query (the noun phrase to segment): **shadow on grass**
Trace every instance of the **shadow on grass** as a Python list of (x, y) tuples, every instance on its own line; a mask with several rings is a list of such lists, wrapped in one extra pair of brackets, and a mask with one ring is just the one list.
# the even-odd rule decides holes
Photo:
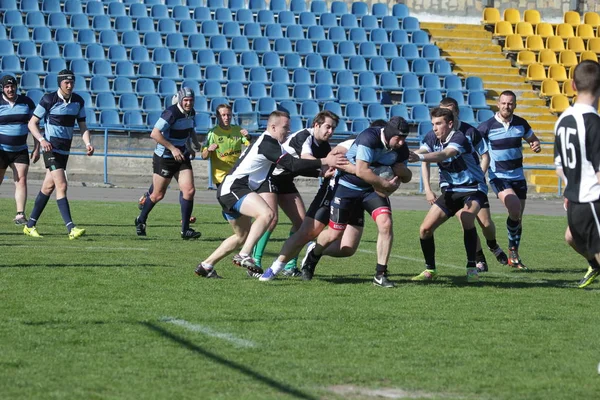
[(317, 398), (302, 392), (299, 390), (274, 380), (255, 371), (243, 365), (224, 358), (214, 353), (210, 352), (195, 344), (166, 330), (155, 324), (148, 322), (140, 322), (140, 324), (157, 333), (163, 337), (181, 345), (186, 348), (215, 362), (241, 373), (265, 384), (278, 391), (294, 397), (300, 399), (317, 400)]
[[(20, 264), (4, 265), (0, 265), (0, 268), (66, 268), (71, 267), (94, 268), (160, 268), (169, 267), (168, 265), (162, 264), (114, 264), (107, 265), (93, 264), (59, 263), (61, 264), (42, 264), (37, 263), (33, 264)], [(179, 268), (179, 266), (173, 265), (172, 268)]]
[(352, 274), (348, 275), (335, 275), (323, 276), (315, 275), (312, 280), (317, 280), (333, 284), (364, 284), (372, 281), (374, 279), (371, 277), (367, 277), (356, 274)]

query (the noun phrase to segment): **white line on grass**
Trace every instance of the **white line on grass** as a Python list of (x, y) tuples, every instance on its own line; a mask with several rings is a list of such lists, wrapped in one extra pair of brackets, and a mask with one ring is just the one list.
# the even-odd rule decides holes
[[(527, 276), (523, 275), (518, 276), (510, 274), (501, 273), (495, 272), (486, 272), (485, 275), (491, 275), (505, 277), (510, 279), (521, 280), (525, 280), (530, 281), (536, 283), (544, 283), (548, 281), (540, 279), (531, 278)], [(423, 263), (423, 259), (419, 259), (411, 257), (403, 256), (393, 254), (389, 256), (391, 257), (409, 261), (419, 262)], [(453, 269), (465, 270), (465, 267), (451, 264), (443, 263), (436, 263), (437, 265)], [(365, 253), (372, 254), (376, 254), (376, 252), (370, 250), (358, 249), (358, 251)]]
[(232, 334), (221, 332), (216, 331), (208, 327), (196, 324), (191, 323), (185, 320), (173, 318), (174, 317), (161, 317), (160, 321), (180, 326), (190, 331), (195, 332), (199, 332), (211, 337), (221, 339), (229, 342), (233, 344), (238, 347), (244, 347), (249, 348), (256, 347), (256, 344), (254, 342), (236, 337)]
[[(94, 251), (100, 251), (104, 252), (113, 250), (124, 251), (148, 251), (150, 248), (144, 248), (122, 247), (114, 247), (106, 248), (108, 247), (89, 246), (85, 247), (75, 246), (60, 246), (61, 249), (82, 249)], [(41, 245), (35, 244), (35, 248), (56, 248), (56, 245)], [(11, 247), (24, 247), (31, 248), (31, 245), (11, 245)]]

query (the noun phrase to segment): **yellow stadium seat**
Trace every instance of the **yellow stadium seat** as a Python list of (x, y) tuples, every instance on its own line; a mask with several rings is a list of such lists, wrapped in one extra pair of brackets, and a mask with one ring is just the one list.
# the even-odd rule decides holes
[(586, 50), (586, 51), (581, 52), (579, 59), (580, 61), (581, 62), (585, 60), (589, 60), (598, 62), (598, 58), (595, 52)]
[(561, 93), (566, 96), (570, 98), (571, 98), (575, 96), (577, 92), (576, 91), (573, 87), (573, 80), (571, 79), (566, 79), (562, 84), (562, 86)]
[(558, 36), (551, 36), (546, 39), (546, 43), (545, 48), (550, 49), (556, 52), (559, 52), (565, 49), (564, 41), (562, 37)]
[(510, 22), (504, 21), (500, 21), (495, 24), (495, 26), (493, 36), (494, 37), (505, 37), (511, 34), (514, 34), (513, 29), (513, 28)]
[(566, 39), (574, 36), (574, 30), (572, 25), (566, 23), (562, 23), (557, 25), (556, 30), (556, 36), (560, 36)]
[(526, 81), (531, 82), (541, 82), (545, 79), (547, 78), (546, 71), (543, 65), (542, 65), (538, 63), (533, 63), (529, 65), (528, 64), (527, 70)]
[(534, 31), (533, 27), (530, 23), (526, 22), (520, 22), (516, 24), (515, 29), (515, 33), (520, 35), (524, 37), (526, 37), (534, 35)]
[(574, 79), (574, 72), (575, 68), (569, 68), (567, 74), (567, 78), (570, 79)]
[(555, 114), (559, 114), (565, 111), (570, 105), (569, 100), (566, 96), (561, 94), (557, 94), (557, 95), (552, 96), (550, 103), (550, 112)]
[(513, 25), (514, 25), (521, 21), (520, 11), (518, 9), (512, 8), (508, 8), (504, 10), (503, 16), (503, 20), (509, 22)]
[(524, 11), (523, 20), (526, 22), (528, 22), (534, 26), (535, 26), (541, 22), (541, 16), (538, 10), (530, 9)]
[(586, 12), (584, 15), (584, 23), (596, 27), (600, 26), (600, 16), (598, 13), (594, 12)]
[(595, 38), (594, 26), (587, 24), (581, 24), (576, 27), (576, 36), (585, 39)]
[(545, 48), (543, 40), (541, 36), (537, 35), (533, 35), (526, 38), (526, 42), (525, 47), (526, 49), (531, 51), (538, 52), (543, 49)]
[(566, 48), (567, 50), (571, 50), (577, 53), (580, 53), (586, 49), (583, 39), (580, 37), (572, 37), (567, 40), (567, 44)]
[(565, 67), (564, 66), (559, 64), (554, 64), (556, 65), (551, 65), (548, 69), (548, 73), (547, 77), (555, 80), (559, 82), (563, 82), (567, 80), (568, 78), (567, 72)]
[(512, 53), (514, 52), (518, 52), (525, 49), (523, 43), (523, 39), (521, 35), (517, 34), (512, 34), (514, 35), (508, 35), (506, 38), (505, 45), (503, 50), (506, 52)]
[(483, 13), (483, 18), (482, 23), (485, 25), (495, 25), (496, 22), (501, 21), (500, 13), (498, 9), (491, 7), (487, 7), (489, 8), (484, 8)]
[(550, 98), (551, 97), (557, 94), (561, 94), (561, 90), (559, 86), (558, 82), (553, 79), (549, 78), (546, 79), (541, 82), (540, 93), (540, 97)]
[(564, 50), (559, 53), (558, 63), (564, 66), (566, 67), (564, 68), (572, 67), (576, 66), (579, 62), (577, 55), (574, 51), (570, 50)]
[(538, 54), (538, 62), (545, 66), (549, 66), (555, 64), (557, 64), (557, 59), (556, 54), (553, 50), (547, 49), (542, 49)]
[(569, 24), (573, 26), (578, 26), (581, 22), (581, 17), (579, 13), (575, 11), (567, 11), (566, 13), (565, 11), (563, 18), (563, 22)]
[(587, 50), (595, 52), (596, 54), (600, 54), (600, 38), (591, 38), (593, 39), (589, 39), (587, 43)]
[(520, 51), (517, 55), (516, 63), (517, 67), (521, 68), (525, 68), (529, 65), (537, 62), (537, 58), (534, 52), (526, 50), (522, 50), (524, 51)]
[(536, 27), (535, 34), (540, 36), (544, 38), (548, 37), (553, 36), (555, 35), (554, 30), (551, 24), (549, 23), (544, 22), (540, 22)]

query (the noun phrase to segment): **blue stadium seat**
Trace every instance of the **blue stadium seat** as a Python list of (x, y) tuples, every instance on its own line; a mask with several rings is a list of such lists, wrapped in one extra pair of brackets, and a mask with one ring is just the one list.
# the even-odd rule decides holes
[(179, 68), (177, 64), (175, 63), (166, 63), (161, 66), (160, 71), (160, 77), (164, 79), (164, 78), (171, 79), (177, 81), (181, 80), (181, 77), (179, 73)]
[(383, 57), (378, 56), (371, 58), (369, 61), (369, 70), (375, 73), (375, 74), (379, 74), (390, 71), (389, 70), (387, 62), (387, 60)]
[(385, 72), (379, 75), (379, 85), (382, 89), (387, 91), (398, 90), (399, 86), (399, 84), (397, 76), (395, 72)]
[(262, 37), (262, 32), (260, 24), (256, 23), (247, 23), (244, 27), (243, 31), (243, 35), (249, 39), (252, 39)]
[(26, 95), (32, 100), (35, 105), (39, 104), (40, 101), (44, 94), (43, 90), (37, 89), (31, 89), (27, 91)]
[(308, 28), (307, 35), (307, 39), (311, 40), (312, 42), (316, 42), (324, 40), (326, 40), (325, 29), (321, 26), (315, 25), (317, 26), (309, 26)]
[[(200, 86), (198, 81), (192, 80), (185, 80), (181, 83), (180, 87), (182, 88), (186, 87), (192, 89), (196, 95), (197, 98), (201, 92)], [(198, 106), (197, 108), (195, 104), (194, 108), (198, 111)], [(203, 110), (206, 111), (206, 109)]]
[(279, 54), (281, 55), (290, 54), (294, 53), (294, 50), (293, 50), (291, 41), (287, 38), (279, 38), (275, 40), (273, 50)]
[(236, 98), (233, 102), (233, 104), (232, 111), (234, 115), (239, 116), (239, 114), (246, 114), (255, 112), (253, 110), (251, 101), (247, 98)]
[(414, 17), (408, 16), (402, 19), (402, 29), (403, 29), (409, 32), (414, 32), (421, 29), (420, 28), (420, 27), (418, 19)]
[(88, 20), (88, 16), (84, 14), (75, 14), (70, 17), (70, 19), (69, 23), (71, 28), (78, 31), (84, 29), (90, 29), (89, 21)]
[(47, 27), (35, 27), (32, 33), (32, 39), (35, 43), (39, 44), (52, 41), (52, 35), (50, 29)]
[(396, 29), (398, 30), (393, 30), (391, 33), (391, 42), (395, 43), (396, 45), (403, 46), (408, 44), (411, 43), (408, 34), (408, 32), (402, 29)]
[(193, 18), (196, 22), (203, 22), (211, 20), (212, 18), (210, 9), (208, 7), (200, 6), (195, 8), (194, 7)]
[(358, 86), (361, 87), (370, 87), (378, 89), (379, 87), (378, 83), (377, 82), (375, 74), (371, 71), (364, 71), (358, 74)]
[[(77, 42), (81, 45), (87, 45), (91, 44), (96, 43), (96, 35), (94, 31), (90, 29), (82, 29), (77, 32)], [(73, 30), (69, 28), (61, 28), (56, 30), (56, 34), (57, 42), (59, 38), (61, 43), (72, 43)]]
[[(208, 113), (208, 102), (206, 96), (196, 95), (195, 100), (194, 108), (197, 112)], [(196, 92), (194, 93), (200, 93), (200, 91)]]
[(129, 16), (135, 19), (139, 18), (148, 17), (147, 9), (145, 4), (138, 3), (134, 3), (129, 5)]
[(433, 62), (433, 72), (439, 75), (440, 76), (445, 76), (452, 75), (453, 73), (451, 64), (446, 60), (444, 59), (440, 59)]
[(8, 38), (14, 42), (29, 41), (30, 39), (29, 33), (29, 29), (25, 26), (15, 26), (11, 28), (10, 33), (10, 37)]
[(338, 43), (347, 40), (346, 31), (343, 27), (339, 26), (337, 27), (333, 27), (329, 29), (327, 36), (328, 40), (330, 40), (335, 43)]
[(336, 99), (335, 94), (334, 96), (333, 88), (331, 85), (327, 84), (318, 84), (315, 86), (314, 97), (317, 101), (322, 102), (335, 101)]
[(392, 43), (382, 43), (379, 50), (379, 55), (387, 60), (391, 60), (395, 59), (399, 57), (398, 48), (396, 44)]
[(470, 105), (467, 105), (463, 106), (459, 106), (459, 115), (458, 117), (460, 121), (463, 121), (467, 123), (472, 125), (476, 124), (475, 114), (473, 109)]
[(428, 60), (429, 61), (433, 61), (437, 60), (441, 58), (439, 49), (436, 45), (432, 44), (428, 44), (422, 47), (422, 57)]
[(367, 118), (371, 120), (379, 120), (377, 119), (387, 120), (388, 113), (384, 105), (380, 104), (372, 104), (367, 107)]
[(357, 28), (351, 28), (349, 34), (349, 40), (350, 40), (358, 44), (363, 42), (367, 42), (368, 41), (367, 34), (365, 29), (356, 27)]
[(179, 22), (185, 20), (190, 20), (191, 18), (189, 8), (185, 6), (181, 5), (176, 5), (172, 10), (172, 19)]
[(312, 54), (308, 54), (305, 59), (305, 67), (310, 71), (314, 71), (325, 68), (324, 64), (323, 59), (319, 54), (314, 53)]
[(164, 108), (162, 104), (159, 96), (155, 94), (148, 94), (143, 96), (142, 101), (142, 108), (145, 112), (160, 111)]
[(70, 61), (70, 68), (74, 73), (77, 76), (87, 77), (91, 77), (92, 75), (91, 68), (90, 70), (90, 65), (87, 60), (83, 59), (75, 59)]
[(201, 6), (204, 4), (204, 0), (185, 0), (185, 3), (188, 8), (193, 8)]
[(168, 79), (163, 79), (158, 82), (158, 88), (157, 90), (159, 95), (163, 96), (167, 96), (171, 97), (177, 93), (178, 89), (176, 84), (174, 80)]
[(86, 4), (86, 10), (85, 14), (89, 15), (90, 16), (103, 15), (105, 14), (104, 9), (104, 5), (99, 1), (88, 1)]
[(430, 124), (429, 108), (425, 105), (423, 104), (413, 106), (410, 112), (410, 116), (409, 121), (413, 123), (418, 124), (422, 122), (429, 122)]
[(284, 37), (282, 27), (278, 24), (273, 23), (265, 26), (264, 36), (270, 39), (271, 40), (273, 40)]
[(195, 51), (207, 49), (207, 46), (205, 37), (203, 34), (197, 33), (199, 34), (193, 34), (188, 37), (187, 43), (187, 47), (192, 50)]
[(291, 132), (296, 132), (303, 129), (304, 125), (303, 124), (302, 118), (299, 116), (292, 116), (290, 119), (290, 128)]
[(267, 72), (265, 68), (261, 66), (262, 67), (254, 67), (249, 70), (248, 80), (251, 82), (261, 83), (265, 84), (270, 82)]
[(141, 42), (137, 31), (127, 31), (122, 33), (121, 40), (121, 44), (123, 44), (126, 48), (130, 48), (136, 46), (141, 46)]
[(104, 30), (106, 31), (101, 31), (99, 37), (99, 41), (102, 45), (103, 47), (107, 47), (115, 45), (119, 45), (119, 42), (118, 37), (116, 32), (112, 30)]
[(462, 91), (456, 90), (448, 90), (446, 93), (446, 97), (448, 97), (452, 98), (456, 100), (459, 106), (463, 106), (466, 105), (465, 101), (464, 94)]
[[(43, 43), (40, 49), (40, 55), (43, 59), (62, 58), (60, 51), (56, 42), (47, 42)], [(0, 41), (0, 55), (4, 55), (3, 52), (3, 48), (2, 41)], [(10, 44), (10, 48), (12, 51), (12, 44)]]
[(261, 54), (272, 51), (270, 39), (266, 37), (258, 37), (253, 40), (252, 46), (252, 50), (257, 53)]
[(288, 87), (286, 84), (280, 83), (274, 83), (271, 87), (270, 97), (274, 99), (276, 101), (282, 101), (289, 100), (291, 99)]
[(224, 96), (223, 93), (222, 87), (220, 82), (212, 80), (206, 80), (208, 81), (204, 82), (203, 88), (203, 92), (205, 96), (209, 98), (222, 97)]
[(394, 4), (394, 5), (392, 9), (392, 15), (397, 18), (402, 19), (403, 19), (409, 16), (409, 9), (407, 5), (405, 4)]
[(368, 128), (369, 128), (370, 124), (369, 120), (365, 118), (361, 118), (363, 119), (356, 119), (352, 121), (351, 126), (351, 132), (356, 134), (360, 133)]
[(146, 118), (146, 125), (150, 127), (154, 127), (156, 123), (159, 119), (161, 117), (162, 111), (152, 111), (147, 113)]
[(100, 112), (100, 117), (99, 122), (101, 126), (114, 129), (122, 128), (120, 118), (118, 112), (115, 110), (104, 110)]
[(361, 1), (357, 2), (352, 2), (351, 11), (352, 14), (358, 16), (364, 16), (369, 14), (369, 12), (368, 5), (364, 2)]
[(413, 60), (411, 66), (411, 71), (420, 76), (431, 73), (431, 71), (429, 63), (426, 59), (422, 58), (418, 58), (418, 59)]
[(145, 47), (141, 46), (136, 46), (131, 48), (130, 55), (131, 59), (135, 64), (139, 64), (141, 63), (150, 61), (150, 59), (148, 51)]
[(337, 27), (338, 23), (336, 15), (332, 13), (326, 12), (320, 15), (319, 21), (319, 25), (320, 25), (326, 29), (329, 29), (333, 27)]
[(219, 22), (222, 23), (233, 21), (233, 16), (231, 10), (227, 8), (219, 8), (215, 11), (214, 15), (214, 19)]
[(262, 98), (268, 97), (266, 85), (264, 83), (256, 82), (252, 82), (248, 87), (248, 97), (254, 101), (257, 101)]
[[(89, 89), (92, 94), (105, 93), (111, 93), (110, 83), (107, 77), (103, 76), (93, 76), (90, 81)], [(76, 82), (77, 85), (77, 79)]]
[[(240, 82), (234, 81), (232, 82), (228, 82), (225, 88), (225, 95), (229, 100), (235, 99), (239, 99), (248, 97), (245, 90), (244, 85)], [(265, 90), (265, 96), (266, 94), (266, 88)]]
[(220, 33), (219, 26), (217, 21), (209, 20), (202, 23), (200, 32), (206, 36), (207, 37), (208, 37), (221, 34)]
[(476, 119), (478, 123), (482, 123), (488, 120), (493, 117), (494, 117), (495, 113), (490, 109), (479, 109), (478, 111), (477, 109), (477, 114)]
[[(467, 101), (470, 106), (475, 109), (486, 109), (491, 107), (487, 104), (485, 93), (485, 92), (481, 91), (472, 91), (468, 93), (467, 97)], [(475, 119), (473, 116), (473, 120)]]
[(335, 84), (338, 86), (344, 86), (355, 87), (356, 85), (353, 72), (349, 70), (341, 70), (336, 73)]
[(123, 76), (117, 76), (117, 78), (113, 81), (112, 86), (112, 90), (115, 94), (119, 95), (130, 94), (134, 94), (134, 92), (132, 84), (132, 80), (127, 77)]
[(375, 43), (371, 42), (363, 42), (359, 44), (358, 49), (358, 54), (366, 58), (369, 58), (377, 56), (377, 49)]
[[(43, 82), (43, 89), (46, 91), (55, 91), (57, 88), (57, 74), (53, 73), (49, 73), (44, 77)], [(21, 87), (23, 82), (21, 80)]]
[(300, 39), (295, 42), (295, 49), (294, 47), (295, 52), (302, 56), (305, 56), (314, 52), (314, 50), (313, 45), (311, 41), (307, 39)]
[(476, 76), (470, 76), (466, 78), (465, 83), (465, 89), (470, 92), (486, 92), (483, 82), (481, 78)]
[(104, 48), (100, 45), (95, 43), (87, 46), (85, 50), (85, 58), (89, 61), (105, 60)]
[[(38, 11), (33, 11), (26, 14), (25, 21), (25, 25), (30, 28), (46, 26), (44, 15)], [(4, 18), (4, 26), (11, 27), (18, 26), (22, 25), (22, 18), (20, 12), (15, 10), (10, 10), (5, 13)]]
[(348, 11), (347, 3), (344, 1), (336, 1), (338, 0), (331, 2), (331, 13), (339, 17), (340, 17), (345, 14), (349, 14), (349, 9)]
[[(277, 110), (284, 111), (288, 113), (292, 118), (300, 116), (299, 112), (298, 111), (297, 103), (292, 101), (286, 100), (284, 100), (278, 103), (280, 104), (277, 106)], [(292, 129), (290, 130), (293, 132), (296, 130)]]
[(227, 68), (233, 66), (238, 65), (237, 58), (237, 56), (235, 52), (231, 50), (224, 50), (219, 53), (217, 63), (223, 67)]
[[(381, 28), (388, 32), (394, 31), (396, 30), (400, 30), (400, 24), (398, 18), (397, 18), (393, 16), (386, 16), (382, 18), (381, 24)], [(408, 42), (408, 37), (407, 40)]]
[(380, 28), (376, 28), (371, 31), (370, 36), (370, 41), (371, 43), (380, 45), (384, 43), (388, 43), (389, 41), (388, 34), (384, 29)]
[(356, 94), (353, 86), (340, 86), (338, 87), (337, 96), (337, 101), (342, 104), (352, 103), (357, 101)]
[(402, 94), (402, 103), (406, 105), (408, 107), (413, 107), (416, 105), (423, 104), (423, 101), (421, 97), (420, 90), (418, 89), (405, 89)]
[[(223, 84), (227, 81), (224, 75), (223, 69), (220, 65), (216, 64), (214, 65), (210, 65), (205, 68), (204, 75), (205, 81), (211, 81), (216, 83)], [(215, 88), (212, 83), (209, 87), (209, 90), (213, 90)], [(221, 94), (216, 94), (213, 96), (221, 96)], [(223, 93), (220, 90), (219, 93)]]
[(172, 61), (171, 54), (170, 50), (164, 47), (160, 47), (153, 50), (152, 59), (153, 62), (159, 65), (162, 64), (167, 63), (171, 63)]
[[(302, 65), (302, 61), (300, 55), (296, 54), (286, 54), (284, 57), (283, 62), (283, 66), (289, 70), (305, 67)], [(309, 63), (313, 62), (316, 60), (314, 57), (310, 57), (310, 55), (309, 55), (305, 58), (305, 62), (307, 59)]]
[(200, 66), (196, 64), (193, 63), (191, 64), (184, 65), (182, 73), (183, 77), (183, 79), (187, 79), (199, 81), (204, 81)]
[(443, 82), (443, 86), (445, 90), (458, 90), (463, 91), (464, 89), (461, 78), (455, 75), (448, 75), (444, 77)]
[(9, 55), (1, 58), (0, 63), (0, 70), (3, 72), (10, 72), (16, 75), (23, 72), (23, 70), (21, 66), (21, 62), (19, 57), (15, 55)]
[(391, 118), (395, 116), (399, 116), (403, 118), (408, 121), (409, 119), (409, 115), (407, 106), (403, 104), (396, 104), (392, 106), (391, 106), (389, 110), (389, 118)]
[(99, 110), (111, 110), (117, 109), (114, 95), (111, 93), (105, 92), (101, 92), (103, 93), (99, 93), (96, 97), (95, 108)]
[(224, 23), (222, 28), (222, 32), (225, 37), (230, 38), (234, 37), (242, 35), (241, 34), (241, 30), (239, 25), (237, 21), (230, 21)]
[(48, 73), (57, 73), (62, 70), (67, 68), (66, 61), (59, 57), (55, 57), (57, 58), (52, 58), (48, 59), (46, 69)]
[(287, 85), (291, 85), (289, 74), (287, 69), (278, 67), (279, 68), (274, 68), (270, 70), (270, 82), (274, 84), (280, 83), (283, 84)]
[(420, 58), (421, 58), (418, 47), (414, 44), (410, 43), (408, 44), (402, 45), (401, 49), (400, 56), (410, 61)]
[(186, 37), (192, 34), (197, 34), (198, 32), (197, 25), (196, 21), (190, 19), (188, 20), (183, 20), (179, 22), (179, 32), (185, 36)]
[(290, 0), (290, 8), (289, 8), (294, 14), (298, 15), (303, 12), (307, 11), (306, 5), (306, 1), (304, 0)]
[(175, 57), (174, 62), (182, 66), (187, 66), (185, 65), (191, 64), (195, 62), (193, 54), (191, 50), (187, 48), (180, 48), (182, 49), (177, 49), (175, 52)]
[(224, 104), (229, 104), (227, 98), (223, 97), (217, 97), (210, 99), (210, 107), (209, 112), (214, 113), (216, 112), (216, 109), (219, 105)]
[(358, 94), (358, 101), (366, 105), (380, 103), (379, 99), (378, 98), (376, 90), (373, 88), (368, 87), (364, 88), (360, 88)]
[(151, 94), (156, 94), (156, 91), (154, 83), (151, 79), (147, 78), (139, 78), (135, 83), (135, 93), (139, 96), (143, 96)]
[(168, 19), (169, 17), (168, 7), (166, 5), (162, 4), (153, 4), (150, 10), (150, 17), (157, 20), (164, 19)]
[(44, 14), (48, 14), (58, 12), (62, 12), (61, 7), (61, 1), (57, 0), (44, 0), (42, 3), (42, 11)]
[(92, 67), (92, 75), (97, 76), (104, 76), (110, 78), (114, 77), (114, 75), (112, 69), (111, 62), (106, 60), (97, 60), (93, 62)]
[[(40, 11), (39, 6), (39, 2), (36, 0), (21, 0), (19, 7), (20, 12)], [(6, 10), (10, 9), (3, 1), (0, 5), (2, 9)]]
[(209, 131), (212, 127), (212, 122), (209, 113), (203, 113), (196, 113), (195, 118), (194, 116), (196, 132), (200, 132), (205, 133)]
[(276, 12), (280, 12), (288, 10), (286, 1), (284, 0), (271, 0), (269, 3), (269, 9), (272, 11)]
[(348, 59), (348, 69), (352, 71), (356, 74), (367, 70), (367, 66), (366, 61), (362, 56), (358, 55), (357, 56), (353, 56)]
[(176, 33), (177, 31), (176, 24), (174, 20), (170, 19), (162, 19), (158, 21), (158, 32), (159, 32), (164, 35), (167, 34)]
[(115, 19), (121, 17), (126, 17), (127, 15), (125, 6), (122, 2), (111, 1), (108, 5), (107, 9), (107, 13), (111, 18)]
[(316, 16), (320, 16), (321, 14), (329, 12), (328, 11), (328, 7), (326, 2), (321, 0), (310, 1), (310, 12), (314, 13)]
[(356, 50), (356, 46), (353, 42), (349, 41), (345, 40), (347, 41), (342, 41), (338, 43), (337, 49), (337, 53), (345, 58), (348, 58), (357, 55)]
[(63, 56), (66, 60), (81, 59), (83, 58), (83, 56), (81, 48), (79, 44), (77, 43), (67, 43), (64, 45), (63, 52)]
[[(244, 66), (247, 69), (251, 69), (249, 68), (260, 66), (258, 56), (255, 52), (249, 51), (248, 52), (244, 52), (240, 53), (240, 65)], [(268, 54), (274, 54), (277, 58), (279, 61), (279, 57), (275, 54), (277, 53), (270, 52), (266, 52), (263, 56), (263, 61), (264, 63), (264, 58)]]
[(418, 123), (418, 129), (417, 127), (418, 133), (418, 137), (421, 141), (425, 136), (425, 135), (431, 131), (432, 131), (432, 123), (429, 121), (422, 121)]
[(143, 36), (143, 44), (146, 48), (151, 49), (163, 48), (164, 44), (162, 40), (162, 35), (158, 32), (146, 32)]
[(238, 36), (240, 37), (236, 37), (232, 38), (231, 43), (231, 48), (234, 52), (239, 53), (250, 50), (248, 39), (242, 36)]
[(263, 10), (258, 11), (257, 17), (256, 20), (259, 24), (265, 26), (271, 24), (275, 24), (275, 17), (272, 11), (263, 9)]
[(219, 8), (223, 8), (225, 6), (223, 0), (207, 0), (206, 4), (209, 9), (214, 12), (215, 10)]
[(277, 22), (278, 23), (283, 27), (289, 28), (291, 26), (296, 26), (296, 21), (294, 13), (288, 10), (287, 10), (279, 12)]
[(427, 74), (422, 76), (422, 87), (426, 90), (431, 90), (433, 89), (438, 90), (442, 90), (441, 82), (439, 76), (436, 74)]
[(292, 42), (300, 40), (306, 40), (303, 27), (299, 25), (291, 25), (286, 28), (285, 35), (285, 37), (291, 40)]
[(437, 107), (442, 99), (443, 98), (442, 93), (439, 89), (428, 89), (424, 91), (423, 102), (429, 107)]
[[(110, 19), (110, 17), (106, 15), (98, 15), (94, 17), (93, 16), (92, 24), (92, 28), (96, 31), (108, 30), (112, 29)], [(49, 16), (52, 17), (53, 13)], [(64, 15), (60, 14), (58, 14), (63, 16), (64, 19)], [(66, 24), (66, 19), (65, 21), (65, 26)]]
[(228, 3), (228, 8), (233, 11), (236, 12), (240, 10), (241, 9), (245, 9), (245, 0), (229, 0)]
[(35, 43), (31, 41), (23, 41), (17, 44), (17, 55), (23, 59), (27, 57), (33, 56), (37, 56), (37, 49)]
[(231, 82), (234, 81), (240, 82), (247, 85), (248, 81), (244, 67), (238, 65), (236, 66), (232, 66), (227, 69), (227, 73), (226, 80), (227, 81)]
[(330, 70), (328, 69), (325, 69), (321, 70), (315, 71), (314, 78), (314, 83), (315, 85), (324, 84), (332, 86), (337, 86), (334, 82), (333, 76)]
[(145, 125), (142, 114), (139, 110), (132, 110), (124, 112), (123, 117), (123, 123), (125, 128), (134, 129), (140, 129), (145, 127)]
[[(47, 74), (46, 73), (44, 65), (44, 62), (42, 58), (38, 56), (32, 56), (26, 58), (24, 62), (23, 69), (26, 72), (31, 72), (43, 75)], [(3, 57), (2, 61), (4, 62), (6, 58), (14, 56)], [(4, 70), (9, 70), (6, 68), (1, 68)]]
[(309, 11), (304, 11), (299, 14), (298, 24), (304, 27), (304, 28), (308, 28), (312, 26), (316, 26), (317, 25), (316, 18), (315, 14)]
[(383, 17), (389, 15), (389, 12), (388, 7), (386, 3), (373, 3), (371, 9), (371, 14), (378, 17)]
[(196, 60), (201, 67), (205, 67), (213, 65), (216, 65), (216, 61), (214, 52), (210, 49), (200, 49), (197, 54)]
[(264, 117), (268, 116), (271, 112), (277, 110), (277, 105), (274, 99), (273, 99), (269, 97), (262, 97), (264, 98), (259, 98), (259, 99), (256, 106), (256, 110), (259, 114), (259, 115)]
[(410, 89), (418, 89), (421, 87), (419, 81), (419, 79), (417, 75), (413, 73), (407, 73), (403, 75), (402, 76), (400, 80), (400, 87), (405, 90)]
[(316, 53), (319, 53), (322, 57), (326, 57), (337, 54), (336, 53), (335, 48), (333, 42), (328, 40), (321, 40), (316, 43)]
[(344, 115), (340, 104), (334, 101), (329, 101), (331, 102), (328, 102), (323, 105), (323, 109), (329, 111), (333, 113), (342, 119)]
[(430, 43), (430, 41), (428, 33), (422, 30), (417, 30), (413, 32), (412, 33), (411, 38), (411, 42), (416, 45), (420, 47), (421, 47)]
[(368, 32), (370, 32), (375, 29), (379, 28), (379, 24), (376, 16), (370, 15), (365, 15), (361, 18), (360, 22), (360, 26)]
[(292, 75), (292, 81), (294, 85), (300, 85), (298, 84), (308, 85), (312, 85), (312, 81), (311, 74), (308, 69), (304, 68), (298, 68), (293, 70)]
[(314, 98), (313, 95), (313, 89), (312, 91), (311, 85), (305, 84), (296, 84), (292, 89), (292, 98), (293, 98), (297, 101), (303, 102), (304, 101), (311, 100)]
[(320, 110), (319, 106), (317, 102), (313, 100), (308, 99), (301, 103), (300, 108), (300, 115), (304, 118), (310, 118), (312, 119)]

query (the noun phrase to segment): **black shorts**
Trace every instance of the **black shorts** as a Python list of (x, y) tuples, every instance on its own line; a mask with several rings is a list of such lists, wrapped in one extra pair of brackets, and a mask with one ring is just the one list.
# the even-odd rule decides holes
[(600, 201), (589, 203), (579, 203), (569, 202), (567, 210), (568, 223), (576, 248), (591, 255), (600, 253)]
[(243, 199), (247, 194), (254, 192), (245, 184), (237, 182), (239, 181), (234, 181), (233, 183), (225, 193), (223, 193), (224, 188), (221, 184), (217, 191), (217, 199), (219, 203), (222, 207), (223, 211), (227, 213), (232, 213), (237, 211), (234, 208), (240, 199)]
[[(351, 189), (339, 184), (336, 188), (331, 205), (329, 227), (336, 230), (344, 230), (347, 224), (349, 224), (352, 216), (359, 212), (363, 215), (363, 210), (368, 212), (374, 220), (381, 214), (391, 214), (391, 206), (389, 198), (381, 196), (372, 190), (362, 191)], [(364, 226), (364, 217), (362, 222), (359, 226)]]
[(61, 154), (53, 152), (43, 152), (43, 156), (46, 169), (48, 169), (52, 171), (60, 169), (66, 170), (67, 163), (68, 161), (69, 155)]
[[(486, 195), (486, 200), (484, 204), (480, 204), (480, 208), (485, 209), (489, 209), (490, 207), (489, 201), (488, 200)], [(443, 197), (444, 193), (445, 195), (446, 188), (447, 187), (441, 187), (440, 189)]]
[(271, 182), (275, 189), (277, 194), (290, 194), (299, 193), (293, 181), (294, 177), (288, 174), (289, 175), (277, 175), (271, 176)]
[(489, 204), (488, 198), (486, 194), (480, 191), (458, 192), (449, 192), (445, 191), (435, 202), (436, 205), (441, 208), (448, 217), (452, 217), (460, 210), (464, 207), (466, 203), (473, 200), (478, 202), (481, 208), (485, 204)]
[(29, 154), (27, 149), (15, 152), (11, 152), (2, 150), (0, 150), (0, 169), (4, 170), (8, 168), (8, 166), (15, 163), (18, 164), (22, 164), (29, 165), (30, 163)]
[(154, 154), (153, 159), (153, 173), (159, 175), (164, 178), (171, 178), (177, 173), (183, 170), (191, 170), (192, 168), (191, 162), (188, 156), (183, 162), (176, 161), (174, 158), (164, 158)]
[(259, 194), (264, 193), (278, 193), (278, 189), (274, 184), (272, 181), (272, 177), (267, 177), (269, 178), (265, 179), (263, 183), (257, 188), (255, 192)]
[[(331, 202), (336, 188), (330, 186), (329, 184), (323, 184), (319, 189), (315, 197), (309, 207), (305, 217), (309, 217), (324, 224), (328, 224), (330, 219), (330, 208)], [(364, 225), (364, 210), (361, 205), (352, 209), (348, 222), (349, 225), (363, 227)]]
[(519, 199), (524, 200), (527, 198), (527, 184), (526, 180), (512, 180), (499, 178), (495, 178), (490, 181), (491, 186), (496, 195), (500, 192), (507, 189), (512, 189), (515, 193)]

